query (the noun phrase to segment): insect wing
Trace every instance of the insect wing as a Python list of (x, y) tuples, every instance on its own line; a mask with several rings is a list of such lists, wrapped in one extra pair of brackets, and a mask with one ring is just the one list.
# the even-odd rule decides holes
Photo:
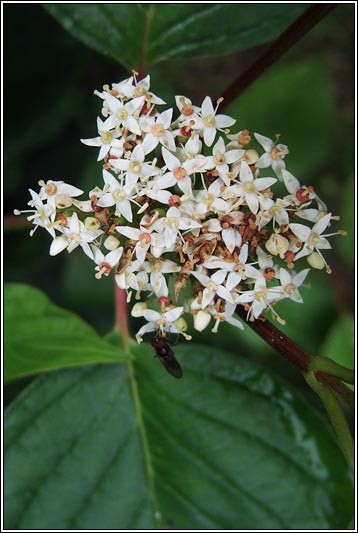
[(158, 357), (167, 371), (172, 375), (177, 378), (181, 378), (183, 376), (183, 372), (181, 367), (174, 355), (172, 351), (171, 350), (164, 356), (162, 356)]
[(156, 353), (156, 356), (161, 362), (167, 371), (172, 375), (177, 378), (181, 378), (183, 374), (182, 368), (176, 359), (173, 352), (170, 347), (168, 340), (164, 336), (156, 335), (152, 340), (152, 345), (155, 349)]

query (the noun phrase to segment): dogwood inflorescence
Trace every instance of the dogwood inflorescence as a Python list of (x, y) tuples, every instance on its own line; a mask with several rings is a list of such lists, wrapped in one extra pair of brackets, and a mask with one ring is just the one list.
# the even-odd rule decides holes
[(165, 102), (150, 91), (150, 76), (138, 81), (135, 73), (131, 77), (95, 93), (102, 101), (102, 117), (97, 118), (98, 136), (81, 142), (99, 149), (98, 161), (103, 161), (102, 184), (90, 191), (87, 200), (77, 199), (84, 191), (61, 181), (39, 181), (40, 192), (31, 191), (30, 210), (15, 213), (32, 213), (27, 217), (35, 226), (30, 235), (41, 225), (53, 238), (49, 254), (54, 256), (65, 250), (70, 252), (79, 247), (94, 263), (95, 277), (99, 279), (113, 272), (117, 285), (137, 301), (132, 309), (132, 315), (147, 320), (135, 336), (140, 343), (144, 334), (153, 331), (165, 336), (168, 332), (181, 333), (188, 340), (186, 315), (192, 315), (195, 330), (202, 331), (211, 323), (213, 333), (224, 320), (242, 329), (242, 323), (233, 315), (237, 305), (244, 306), (249, 320), (254, 320), (268, 309), (280, 323), (284, 323), (273, 306), (287, 297), (300, 304), (303, 300), (299, 291), (311, 267), (331, 271), (321, 251), (332, 247), (326, 237), (345, 232), (325, 233), (334, 218), (312, 186), (302, 185), (286, 168), (287, 146), (259, 134), (246, 130), (231, 132), (236, 120), (219, 112), (220, 99), (214, 103), (208, 95), (198, 107), (185, 96), (175, 96), (177, 111), (159, 109)]

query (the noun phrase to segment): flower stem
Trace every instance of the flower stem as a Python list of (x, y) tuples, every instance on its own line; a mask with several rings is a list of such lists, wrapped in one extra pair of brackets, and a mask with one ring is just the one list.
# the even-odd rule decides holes
[(265, 319), (260, 319), (246, 322), (246, 312), (242, 306), (237, 306), (236, 309), (237, 314), (261, 337), (274, 349), (293, 364), (297, 369), (304, 373), (308, 371), (312, 360), (312, 356), (295, 343), (288, 337), (275, 327), (272, 323)]
[(310, 371), (305, 374), (306, 383), (317, 393), (325, 407), (330, 419), (338, 440), (340, 447), (353, 474), (354, 472), (354, 444), (347, 422), (337, 399), (333, 393), (326, 387), (319, 382), (314, 372)]
[(328, 387), (346, 404), (352, 413), (354, 413), (355, 407), (355, 400), (353, 391), (350, 389), (343, 383), (340, 380), (333, 376), (321, 371), (314, 371), (317, 380), (323, 384)]
[(339, 4), (330, 3), (332, 4), (315, 4), (310, 7), (287, 28), (271, 45), (244, 73), (240, 74), (238, 78), (220, 95), (224, 98), (224, 105), (227, 106), (235, 99), (263, 73), (270, 66), (275, 62), (286, 52), (304, 35)]
[(335, 376), (350, 384), (354, 384), (355, 380), (354, 371), (337, 363), (331, 359), (323, 356), (316, 356), (312, 358), (309, 369), (313, 371), (321, 371), (328, 374)]
[[(276, 351), (297, 368), (301, 373), (305, 374), (312, 370), (312, 362), (315, 358), (298, 345), (283, 333), (270, 322), (265, 319), (259, 319), (252, 321), (246, 321), (246, 317), (247, 313), (241, 305), (236, 307), (236, 312), (245, 322), (249, 326), (266, 342)], [(345, 384), (335, 377), (324, 371), (318, 369), (314, 371), (316, 379), (331, 390), (348, 406), (351, 411), (354, 411), (354, 394)]]
[(115, 282), (115, 318), (114, 331), (119, 331), (124, 341), (128, 340), (130, 337), (130, 333), (128, 319), (128, 311), (127, 298), (126, 291), (118, 287)]

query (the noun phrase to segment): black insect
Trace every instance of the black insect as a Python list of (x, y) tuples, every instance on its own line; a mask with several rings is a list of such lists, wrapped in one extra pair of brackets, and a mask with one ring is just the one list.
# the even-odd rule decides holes
[(158, 334), (152, 339), (151, 343), (154, 348), (156, 352), (155, 356), (159, 359), (167, 371), (172, 375), (177, 378), (181, 378), (183, 374), (182, 368), (175, 357), (167, 338)]

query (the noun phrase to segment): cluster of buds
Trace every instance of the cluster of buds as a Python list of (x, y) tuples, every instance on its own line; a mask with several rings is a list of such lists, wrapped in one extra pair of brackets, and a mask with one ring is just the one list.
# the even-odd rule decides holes
[(188, 339), (186, 314), (193, 316), (194, 329), (202, 332), (211, 322), (214, 333), (223, 320), (241, 328), (243, 324), (233, 315), (237, 305), (244, 306), (249, 320), (255, 320), (268, 309), (280, 323), (284, 323), (274, 308), (277, 301), (287, 298), (302, 304), (302, 297), (299, 290), (311, 268), (330, 270), (321, 250), (332, 248), (325, 232), (334, 218), (311, 186), (302, 185), (286, 168), (287, 146), (279, 144), (279, 135), (273, 140), (248, 130), (232, 133), (229, 128), (236, 122), (232, 117), (218, 113), (219, 101), (214, 105), (208, 95), (199, 107), (183, 96), (176, 96), (177, 116), (173, 120), (173, 109), (158, 111), (165, 102), (150, 91), (150, 76), (138, 81), (135, 73), (130, 78), (94, 92), (102, 101), (102, 118), (97, 118), (98, 136), (81, 142), (99, 149), (98, 160), (103, 162), (103, 183), (89, 192), (88, 200), (77, 199), (84, 191), (60, 181), (40, 181), (39, 193), (31, 191), (29, 218), (35, 225), (45, 228), (53, 238), (49, 254), (54, 256), (65, 250), (71, 252), (78, 247), (95, 263), (96, 279), (114, 273), (116, 284), (137, 300), (132, 309), (133, 316), (145, 317), (146, 322), (136, 335), (139, 343), (144, 334), (153, 331), (164, 336), (169, 332), (180, 333)]

